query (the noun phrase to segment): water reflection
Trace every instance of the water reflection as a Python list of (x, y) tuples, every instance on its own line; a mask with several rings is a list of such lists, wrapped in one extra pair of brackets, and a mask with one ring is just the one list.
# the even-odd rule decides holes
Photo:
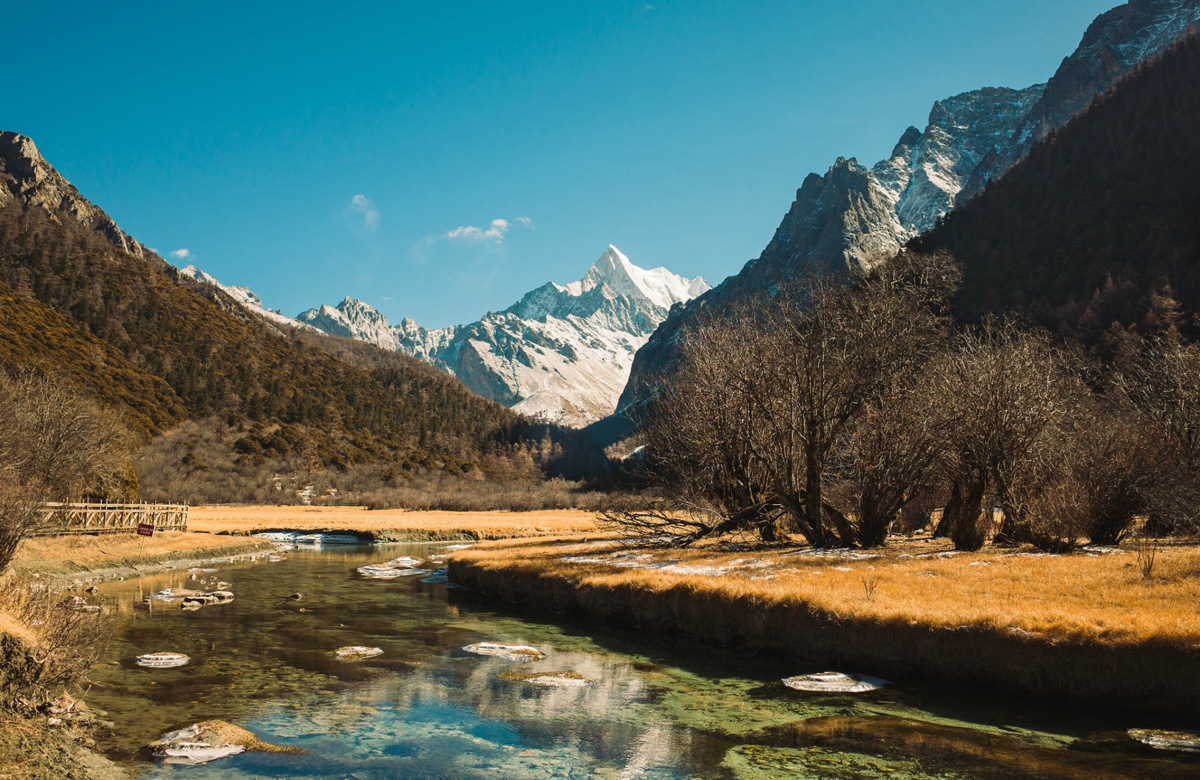
[[(866, 696), (820, 696), (791, 692), (776, 681), (807, 670), (794, 663), (651, 637), (637, 632), (602, 632), (508, 614), (415, 578), (363, 580), (354, 568), (406, 554), (423, 559), (439, 548), (428, 544), (292, 553), (286, 561), (230, 564), (196, 577), (230, 582), (236, 600), (190, 612), (158, 603), (148, 612), (133, 607), (144, 595), (169, 587), (197, 587), (187, 573), (157, 575), (103, 587), (103, 602), (118, 613), (118, 631), (105, 663), (95, 671), (91, 702), (108, 711), (115, 728), (102, 746), (115, 756), (138, 761), (138, 748), (166, 731), (212, 717), (246, 725), (265, 741), (303, 747), (304, 756), (245, 754), (203, 767), (180, 768), (143, 763), (144, 777), (233, 778), (269, 775), (303, 778), (644, 778), (1196, 777), (1200, 763), (1142, 750), (1128, 740), (1111, 738), (1130, 725), (1019, 701), (978, 700), (954, 692), (897, 686)], [(462, 646), (485, 639), (533, 645), (548, 651), (545, 659), (525, 664), (464, 653)], [(511, 668), (533, 671), (569, 670), (594, 681), (587, 688), (546, 688), (497, 678)], [(147, 670), (133, 665), (135, 655), (158, 651), (186, 652), (194, 660), (181, 669)], [(336, 660), (332, 651), (344, 645), (380, 646), (384, 655), (350, 664)]]

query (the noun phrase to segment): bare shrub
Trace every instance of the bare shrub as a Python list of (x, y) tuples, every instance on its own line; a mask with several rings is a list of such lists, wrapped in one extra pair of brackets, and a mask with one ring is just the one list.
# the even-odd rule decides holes
[(27, 373), (11, 378), (0, 371), (0, 572), (8, 564), (21, 539), (42, 523), (41, 508), (46, 501), (72, 501), (86, 496), (126, 498), (135, 482), (128, 459), (129, 435), (116, 417), (58, 378)]
[(4, 684), (0, 686), (0, 707), (27, 715), (46, 706), (64, 690), (76, 690), (82, 685), (103, 649), (110, 625), (107, 616), (78, 611), (72, 608), (70, 599), (52, 591), (42, 583), (30, 580), (10, 578), (0, 590), (0, 618), (16, 623), (17, 629), (8, 640), (7, 657), (0, 671)]
[(1135, 548), (1137, 556), (1138, 568), (1143, 580), (1148, 583), (1153, 581), (1153, 575), (1159, 548), (1159, 543), (1155, 540), (1144, 536), (1139, 538)]

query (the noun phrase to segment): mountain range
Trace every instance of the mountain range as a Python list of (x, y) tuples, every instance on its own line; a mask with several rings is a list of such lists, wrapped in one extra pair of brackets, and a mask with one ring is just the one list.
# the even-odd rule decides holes
[(863, 269), (896, 252), (910, 240), (934, 227), (944, 215), (972, 198), (1028, 154), (1031, 148), (1063, 125), (1142, 62), (1157, 55), (1200, 20), (1200, 4), (1194, 0), (1132, 0), (1099, 16), (1088, 28), (1076, 50), (1063, 61), (1049, 82), (1020, 89), (984, 88), (935, 102), (924, 131), (911, 126), (903, 133), (891, 155), (868, 169), (854, 159), (838, 158), (824, 175), (810, 174), (797, 192), (794, 202), (760, 256), (693, 303), (674, 310), (635, 356), (630, 378), (617, 406), (622, 415), (651, 398), (658, 378), (675, 360), (680, 339), (697, 321), (699, 311), (719, 312), (735, 301), (762, 295), (813, 267), (840, 272)]
[(246, 288), (227, 285), (191, 265), (179, 271), (184, 276), (221, 289), (248, 310), (276, 324), (309, 329), (365, 342), (424, 360), (456, 377), (474, 392), (536, 419), (575, 427), (582, 426), (611, 414), (629, 375), (634, 355), (674, 307), (710, 290), (704, 278), (687, 279), (661, 267), (647, 270), (635, 265), (613, 245), (609, 245), (581, 279), (565, 285), (549, 282), (525, 294), (519, 301), (500, 312), (490, 312), (474, 323), (430, 330), (407, 318), (394, 326), (370, 304), (348, 297), (336, 306), (324, 305), (302, 312), (294, 319), (264, 308), (259, 297)]

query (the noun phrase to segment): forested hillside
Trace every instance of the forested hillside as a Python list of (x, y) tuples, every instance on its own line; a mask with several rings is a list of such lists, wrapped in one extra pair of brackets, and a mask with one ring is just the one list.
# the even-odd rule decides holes
[[(220, 418), (237, 433), (235, 446), (241, 454), (287, 455), (301, 448), (325, 466), (439, 454), (463, 461), (477, 460), (483, 453), (515, 444), (532, 432), (524, 420), (498, 404), (476, 397), (458, 383), (413, 359), (328, 337), (282, 332), (177, 280), (175, 270), (150, 252), (137, 257), (114, 243), (110, 235), (36, 205), (9, 199), (0, 210), (0, 362), (9, 372), (28, 368), (69, 378), (103, 401), (118, 408), (144, 440), (188, 419)], [(288, 437), (273, 435), (282, 424)]]
[(1062, 334), (1078, 338), (1110, 357), (1126, 332), (1152, 334), (1177, 326), (1190, 336), (1198, 335), (1194, 316), (1200, 311), (1200, 51), (1200, 39), (1193, 35), (1181, 41), (1159, 58), (1140, 67), (1076, 119), (1033, 149), (1028, 158), (914, 244), (924, 251), (947, 249), (964, 264), (964, 282), (956, 304), (963, 319), (974, 320), (988, 312), (1018, 311)]

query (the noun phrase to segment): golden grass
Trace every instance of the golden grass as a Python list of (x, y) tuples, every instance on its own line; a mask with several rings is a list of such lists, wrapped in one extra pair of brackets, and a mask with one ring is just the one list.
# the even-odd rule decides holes
[[(1112, 554), (1037, 555), (1027, 550), (952, 554), (947, 545), (928, 541), (899, 542), (874, 559), (858, 560), (812, 553), (796, 548), (725, 552), (716, 549), (638, 550), (609, 541), (556, 540), (548, 542), (486, 544), (454, 553), (452, 560), (482, 569), (511, 570), (546, 578), (568, 578), (578, 586), (638, 588), (657, 592), (680, 590), (718, 596), (724, 599), (814, 609), (840, 620), (850, 619), (954, 629), (966, 627), (989, 629), (1059, 641), (1088, 641), (1112, 644), (1163, 642), (1183, 648), (1200, 648), (1200, 546), (1166, 546), (1159, 551), (1152, 581), (1144, 581), (1133, 550)], [(607, 562), (569, 562), (564, 558), (603, 559)], [(671, 563), (665, 570), (645, 567)]]
[(37, 575), (52, 580), (113, 570), (156, 565), (168, 562), (217, 558), (272, 549), (268, 541), (190, 532), (161, 532), (150, 538), (128, 535), (38, 537), (23, 541), (6, 573), (21, 576)]
[(450, 578), (475, 589), (524, 605), (574, 612), (649, 629), (678, 631), (700, 639), (787, 654), (830, 667), (888, 675), (911, 675), (1003, 687), (1007, 690), (1112, 705), (1191, 713), (1200, 695), (1200, 546), (1171, 546), (1160, 550), (1151, 581), (1145, 581), (1135, 552), (1049, 556), (1020, 551), (953, 554), (939, 541), (900, 542), (878, 557), (865, 560), (808, 551), (800, 547), (729, 551), (717, 545), (684, 551), (629, 548), (611, 539), (575, 539), (484, 543), (450, 557)]
[(596, 513), (577, 510), (555, 510), (524, 512), (477, 512), (370, 510), (362, 507), (244, 506), (199, 506), (189, 509), (189, 530), (226, 534), (246, 534), (267, 530), (288, 530), (318, 532), (352, 532), (367, 533), (381, 539), (498, 539), (533, 537), (594, 532), (597, 528)]
[(33, 627), (11, 615), (0, 610), (0, 635), (6, 634), (14, 636), (30, 646), (37, 646), (40, 642), (40, 637)]

